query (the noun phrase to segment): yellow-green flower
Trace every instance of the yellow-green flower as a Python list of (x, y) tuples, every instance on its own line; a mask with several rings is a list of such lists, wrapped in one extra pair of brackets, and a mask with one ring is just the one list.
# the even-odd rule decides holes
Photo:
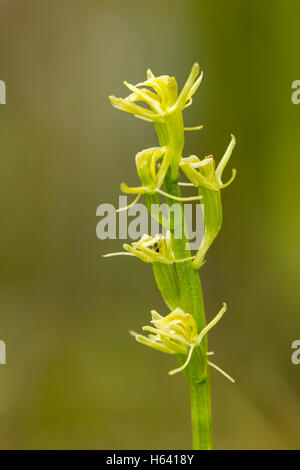
[[(170, 313), (165, 317), (161, 316), (157, 311), (153, 310), (151, 312), (152, 319), (151, 322), (154, 326), (145, 326), (141, 329), (150, 333), (148, 337), (131, 331), (130, 333), (135, 337), (137, 341), (156, 350), (169, 354), (182, 354), (187, 355), (186, 360), (182, 366), (170, 371), (168, 375), (173, 375), (185, 369), (191, 358), (194, 349), (200, 345), (204, 337), (208, 332), (223, 316), (227, 309), (227, 305), (224, 303), (222, 308), (213, 320), (198, 334), (197, 327), (194, 317), (190, 314), (185, 312), (181, 309), (177, 308)], [(230, 380), (235, 381), (217, 366), (209, 361), (208, 362), (210, 365), (218, 370)], [(213, 353), (207, 353), (210, 355)]]
[(235, 169), (232, 170), (232, 176), (227, 183), (222, 183), (222, 174), (229, 160), (236, 143), (235, 137), (232, 134), (231, 141), (225, 153), (216, 169), (215, 166), (215, 161), (212, 155), (206, 157), (201, 159), (194, 155), (181, 159), (180, 163), (180, 167), (187, 177), (195, 186), (217, 191), (226, 187), (233, 181), (237, 173)]
[[(137, 154), (135, 159), (138, 174), (141, 180), (142, 186), (136, 187), (128, 187), (125, 183), (121, 183), (120, 187), (123, 192), (129, 194), (138, 194), (138, 196), (130, 205), (120, 210), (125, 210), (134, 205), (142, 194), (152, 194), (157, 193), (166, 196), (171, 199), (178, 201), (192, 201), (201, 199), (203, 196), (183, 197), (177, 197), (169, 194), (160, 189), (160, 185), (162, 182), (160, 175), (161, 161), (164, 161), (167, 153), (166, 147), (155, 147), (151, 148), (145, 149)], [(157, 172), (157, 166), (159, 166), (159, 170)]]
[[(148, 68), (146, 81), (133, 85), (125, 81), (123, 82), (132, 93), (125, 98), (118, 98), (114, 96), (110, 96), (109, 98), (114, 107), (146, 120), (160, 122), (164, 120), (164, 116), (175, 111), (180, 111), (192, 103), (192, 97), (198, 88), (201, 82), (203, 74), (198, 77), (199, 71), (199, 64), (195, 63), (185, 84), (181, 92), (178, 97), (178, 86), (175, 78), (165, 75), (156, 77)], [(138, 102), (142, 102), (146, 104), (148, 108), (135, 104)]]
[(127, 251), (125, 252), (120, 252), (103, 255), (103, 257), (108, 257), (120, 255), (132, 255), (138, 258), (147, 263), (157, 263), (170, 264), (187, 261), (195, 258), (194, 257), (190, 257), (179, 260), (175, 258), (172, 245), (172, 240), (170, 232), (167, 232), (166, 236), (158, 233), (154, 238), (146, 234), (142, 236), (140, 240), (131, 244), (123, 244), (123, 248)]

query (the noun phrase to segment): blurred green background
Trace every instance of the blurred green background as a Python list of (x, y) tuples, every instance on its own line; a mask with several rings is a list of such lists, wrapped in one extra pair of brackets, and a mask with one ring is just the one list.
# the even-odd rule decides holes
[(122, 242), (96, 239), (96, 207), (103, 202), (118, 203), (120, 181), (137, 184), (134, 153), (157, 142), (152, 126), (111, 108), (107, 95), (127, 96), (122, 80), (134, 83), (143, 80), (149, 65), (155, 74), (175, 75), (181, 87), (194, 61), (198, 60), (206, 75), (192, 107), (185, 111), (186, 125), (206, 124), (203, 131), (187, 134), (185, 153), (222, 155), (233, 131), (238, 141), (231, 164), (239, 170), (235, 183), (224, 194), (224, 225), (220, 236), (209, 253), (201, 273), (208, 319), (213, 317), (224, 300), (230, 305), (226, 317), (210, 335), (210, 348), (216, 352), (217, 363), (237, 379), (234, 386), (212, 370), (214, 441), (218, 449), (300, 449), (300, 366), (291, 364), (291, 342), (300, 338), (299, 293), (299, 236), (300, 106), (291, 104), (291, 83), (300, 78), (299, 55), (299, 27), (300, 3), (296, 0), (227, 0), (185, 1), (171, 0), (146, 2), (113, 0), (0, 0), (0, 78), (7, 84), (7, 104), (0, 106), (1, 196), (1, 223), (0, 336), (7, 344), (7, 365), (0, 367), (0, 448), (5, 449), (104, 449), (183, 449), (191, 446), (187, 387), (183, 375), (170, 378), (166, 372), (175, 365), (174, 358), (137, 345), (128, 334), (129, 328), (139, 329), (148, 320), (151, 307), (167, 313), (155, 286), (150, 266), (124, 257), (105, 261), (100, 254), (120, 248)]

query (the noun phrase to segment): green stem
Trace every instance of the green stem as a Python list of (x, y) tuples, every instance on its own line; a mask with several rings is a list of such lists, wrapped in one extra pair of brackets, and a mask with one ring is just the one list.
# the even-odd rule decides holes
[(212, 444), (211, 415), (210, 411), (211, 407), (210, 392), (210, 382), (208, 374), (206, 379), (200, 383), (196, 383), (192, 381), (189, 383), (190, 389), (191, 415), (193, 434), (193, 448), (197, 450), (212, 450)]
[[(211, 408), (211, 399), (209, 371), (207, 361), (207, 337), (205, 337), (200, 345), (194, 352), (190, 362), (185, 371), (185, 374), (189, 383), (193, 440), (193, 448), (196, 450), (212, 449)], [(179, 306), (183, 310), (193, 315), (197, 323), (198, 331), (201, 331), (206, 325), (202, 289), (198, 273), (194, 268), (191, 261), (181, 262), (176, 264), (176, 268), (179, 290)], [(172, 142), (172, 131), (168, 132), (168, 126), (156, 125), (156, 127), (161, 147), (166, 145), (174, 151), (172, 161), (179, 161), (182, 152), (183, 142), (183, 126), (181, 113), (177, 118), (177, 130), (175, 139)], [(178, 170), (176, 175), (175, 168), (170, 168), (164, 180), (165, 189), (168, 194), (178, 197), (181, 196), (180, 189), (178, 183)], [(177, 239), (173, 238), (173, 246), (175, 255), (178, 260), (190, 256), (190, 252), (187, 248), (187, 241), (184, 230), (185, 222), (183, 216), (182, 239)], [(170, 199), (166, 198), (167, 202), (170, 206), (175, 202)], [(183, 363), (184, 357), (178, 356), (179, 363)], [(172, 126), (176, 120), (176, 116), (172, 116)], [(177, 136), (182, 133), (182, 138)]]

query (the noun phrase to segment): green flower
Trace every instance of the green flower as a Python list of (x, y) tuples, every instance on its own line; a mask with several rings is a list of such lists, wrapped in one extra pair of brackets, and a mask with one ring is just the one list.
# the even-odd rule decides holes
[[(121, 209), (123, 210), (127, 209), (137, 202), (142, 194), (153, 194), (157, 193), (177, 201), (190, 201), (202, 199), (202, 196), (184, 197), (177, 197), (169, 194), (160, 189), (160, 184), (163, 182), (160, 171), (161, 167), (161, 161), (165, 161), (167, 155), (167, 151), (166, 147), (154, 147), (143, 150), (136, 155), (136, 165), (138, 174), (141, 180), (142, 186), (136, 187), (128, 187), (125, 183), (121, 183), (120, 187), (123, 192), (129, 194), (136, 194), (139, 196), (130, 204), (131, 205)], [(159, 166), (159, 170), (157, 172), (157, 166)]]
[[(124, 80), (125, 85), (132, 93), (125, 98), (118, 98), (114, 96), (110, 96), (109, 98), (113, 106), (123, 111), (128, 112), (138, 117), (149, 121), (162, 122), (165, 116), (176, 111), (180, 111), (192, 104), (192, 96), (197, 90), (201, 82), (203, 74), (198, 77), (199, 71), (199, 64), (195, 63), (185, 84), (181, 92), (178, 97), (178, 86), (175, 78), (165, 75), (156, 77), (148, 68), (147, 75), (147, 80), (136, 85), (130, 84)], [(135, 104), (138, 102), (142, 102), (146, 104), (148, 108)]]
[[(145, 326), (141, 329), (150, 333), (148, 336), (146, 336), (130, 331), (137, 341), (156, 350), (169, 354), (182, 354), (187, 356), (186, 360), (182, 366), (170, 371), (168, 375), (173, 375), (185, 369), (191, 359), (194, 349), (199, 347), (204, 337), (213, 326), (215, 326), (227, 310), (227, 305), (224, 303), (222, 308), (213, 320), (198, 334), (197, 327), (194, 317), (190, 314), (185, 312), (178, 307), (165, 317), (161, 316), (157, 311), (153, 310), (151, 312), (152, 319), (151, 322), (154, 326)], [(230, 380), (235, 381), (217, 366), (209, 361), (207, 363), (218, 370)], [(206, 353), (210, 355), (214, 353)]]
[(138, 258), (147, 263), (157, 263), (170, 264), (187, 261), (195, 258), (194, 257), (190, 257), (179, 260), (175, 258), (172, 245), (172, 240), (170, 232), (167, 232), (166, 237), (161, 234), (157, 234), (154, 238), (146, 234), (142, 236), (140, 240), (131, 244), (123, 244), (123, 248), (128, 252), (120, 252), (103, 255), (103, 257), (110, 257), (120, 255), (129, 255), (134, 256)]
[(229, 160), (236, 143), (235, 137), (232, 134), (231, 141), (225, 153), (217, 167), (215, 167), (215, 161), (212, 155), (206, 157), (201, 159), (194, 155), (181, 159), (180, 163), (180, 167), (190, 181), (195, 186), (217, 191), (226, 187), (231, 184), (235, 177), (237, 172), (235, 168), (232, 171), (232, 176), (227, 183), (222, 183), (222, 174)]
[(201, 159), (194, 155), (180, 160), (180, 167), (192, 184), (198, 188), (199, 196), (202, 196), (202, 201), (204, 208), (204, 215), (205, 233), (201, 244), (193, 262), (194, 268), (199, 269), (203, 264), (204, 258), (208, 250), (220, 231), (222, 224), (222, 217), (221, 190), (229, 185), (234, 179), (237, 173), (235, 169), (232, 170), (232, 176), (227, 183), (222, 183), (222, 174), (229, 160), (236, 143), (235, 137), (232, 134), (231, 140), (225, 153), (217, 167), (215, 165), (215, 161), (212, 155), (206, 157)]

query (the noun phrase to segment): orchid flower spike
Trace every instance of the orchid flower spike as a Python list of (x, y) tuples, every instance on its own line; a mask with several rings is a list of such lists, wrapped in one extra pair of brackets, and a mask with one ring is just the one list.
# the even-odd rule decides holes
[[(118, 98), (114, 96), (109, 96), (110, 101), (114, 107), (121, 110), (132, 114), (147, 121), (160, 122), (164, 122), (164, 116), (175, 111), (180, 111), (192, 104), (192, 97), (197, 90), (204, 74), (202, 72), (198, 78), (199, 70), (199, 64), (195, 63), (192, 68), (189, 76), (181, 92), (178, 97), (178, 86), (175, 78), (165, 75), (156, 77), (149, 68), (147, 72), (147, 79), (143, 82), (133, 85), (125, 81), (124, 84), (131, 92), (126, 98)], [(141, 102), (147, 105), (147, 108), (136, 104), (137, 102)]]
[(211, 190), (217, 191), (230, 185), (234, 179), (237, 173), (236, 169), (232, 169), (232, 175), (228, 182), (224, 183), (222, 181), (222, 174), (229, 160), (236, 143), (235, 137), (232, 134), (230, 144), (216, 169), (215, 166), (215, 161), (212, 155), (210, 155), (200, 160), (197, 156), (192, 155), (192, 156), (180, 159), (180, 167), (190, 181), (196, 186), (201, 186)]
[(170, 232), (167, 232), (166, 237), (161, 234), (157, 234), (154, 238), (149, 235), (145, 235), (138, 241), (131, 244), (124, 244), (123, 246), (126, 251), (124, 252), (120, 252), (103, 255), (103, 257), (109, 257), (121, 255), (127, 255), (134, 256), (138, 258), (147, 263), (157, 263), (170, 264), (188, 261), (194, 259), (194, 256), (189, 257), (178, 260), (175, 257), (172, 246), (172, 240)]
[[(220, 311), (212, 321), (198, 334), (197, 327), (194, 317), (190, 314), (185, 312), (181, 309), (177, 308), (164, 317), (154, 310), (151, 311), (152, 318), (151, 323), (155, 326), (145, 326), (141, 329), (150, 333), (148, 336), (146, 336), (130, 331), (137, 341), (152, 348), (168, 354), (181, 354), (186, 355), (186, 360), (182, 366), (169, 372), (169, 375), (173, 375), (184, 370), (187, 366), (192, 356), (194, 349), (200, 345), (204, 337), (213, 326), (221, 319), (228, 306), (224, 303)], [(214, 364), (209, 362), (209, 364), (216, 368), (231, 381), (235, 382), (231, 377)], [(210, 356), (212, 353), (208, 353)]]

